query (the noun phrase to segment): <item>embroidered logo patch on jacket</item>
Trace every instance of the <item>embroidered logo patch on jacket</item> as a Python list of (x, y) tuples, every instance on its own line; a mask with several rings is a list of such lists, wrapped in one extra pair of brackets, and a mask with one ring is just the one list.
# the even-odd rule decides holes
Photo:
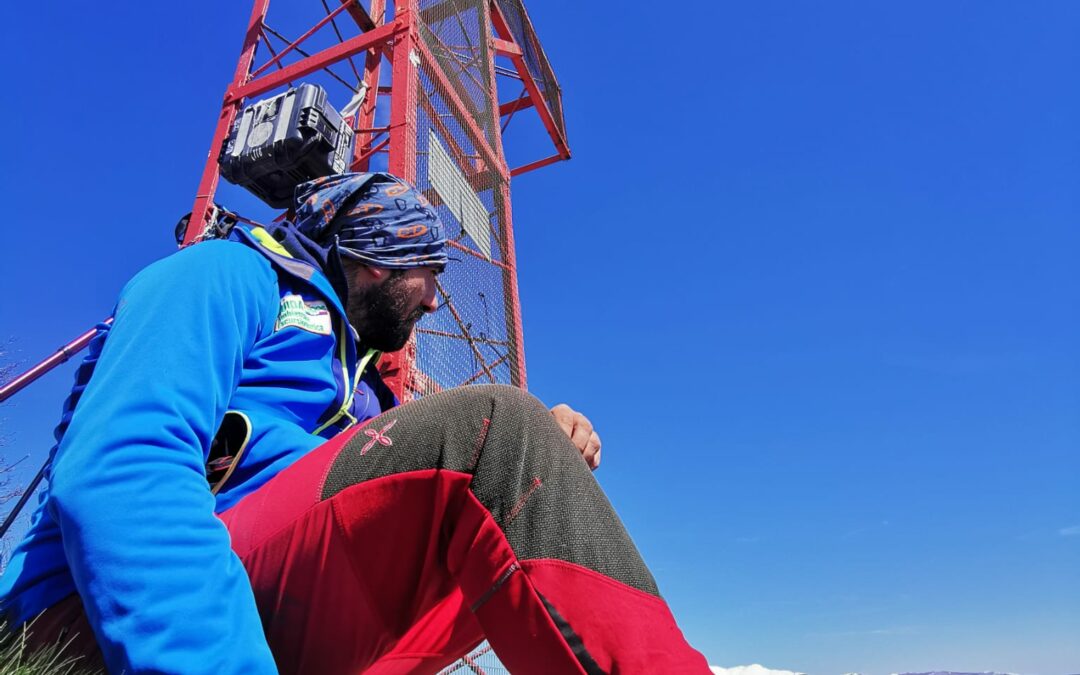
[(332, 330), (331, 316), (326, 304), (321, 301), (305, 301), (301, 296), (293, 294), (286, 294), (282, 298), (275, 326), (275, 331), (288, 327), (296, 327), (309, 332), (321, 335), (332, 335)]

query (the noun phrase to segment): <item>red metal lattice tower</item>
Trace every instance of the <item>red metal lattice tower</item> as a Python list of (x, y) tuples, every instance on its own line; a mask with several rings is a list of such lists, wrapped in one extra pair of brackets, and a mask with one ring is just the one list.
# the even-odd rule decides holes
[[(568, 157), (558, 85), (520, 0), (404, 0), (389, 9), (383, 0), (371, 0), (367, 9), (357, 2), (344, 2), (333, 9), (323, 1), (321, 15), (309, 25), (294, 22), (285, 29), (271, 28), (270, 0), (256, 0), (232, 83), (228, 86), (184, 242), (195, 242), (213, 216), (213, 202), (219, 176), (217, 156), (243, 104), (303, 79), (329, 73), (325, 84), (335, 104), (360, 103), (350, 120), (358, 134), (352, 170), (367, 170), (384, 153), (386, 169), (418, 186), (436, 207), (450, 231), (450, 243), (459, 259), (439, 285), (440, 310), (419, 325), (415, 339), (405, 350), (388, 358), (387, 379), (403, 399), (453, 386), (478, 382), (503, 382), (525, 387), (526, 380), (509, 187), (511, 177)], [(507, 165), (502, 134), (516, 112), (534, 107), (556, 149), (553, 155), (513, 169)], [(521, 81), (523, 95), (500, 105), (498, 78)], [(320, 48), (305, 51), (304, 47), (331, 30), (335, 39)], [(332, 69), (347, 62), (355, 76), (355, 86)], [(287, 33), (300, 36), (274, 50), (271, 38)], [(389, 118), (383, 126), (375, 126), (378, 112)], [(497, 56), (510, 60), (512, 69), (498, 65)], [(266, 45), (261, 65), (257, 59), (260, 45)], [(353, 58), (363, 58), (363, 69), (358, 68)]]

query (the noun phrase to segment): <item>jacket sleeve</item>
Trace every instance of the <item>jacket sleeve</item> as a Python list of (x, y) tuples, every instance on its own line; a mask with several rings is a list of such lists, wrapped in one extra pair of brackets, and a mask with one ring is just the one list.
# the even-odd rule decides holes
[(205, 242), (157, 262), (136, 276), (123, 290), (101, 356), (57, 451), (51, 477), (49, 506), (61, 529), (65, 554), (110, 673), (276, 673), (274, 662), (265, 640), (247, 575), (231, 548), (229, 534), (214, 512), (215, 503), (204, 474), (205, 453), (239, 382), (245, 357), (265, 325), (272, 328), (278, 301), (276, 275), (263, 257), (235, 242)]

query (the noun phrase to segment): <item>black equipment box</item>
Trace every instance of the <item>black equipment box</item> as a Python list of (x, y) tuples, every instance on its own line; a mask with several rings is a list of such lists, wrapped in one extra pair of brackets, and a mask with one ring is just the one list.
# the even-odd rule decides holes
[(277, 96), (249, 105), (242, 110), (224, 144), (219, 159), (222, 177), (232, 183), (243, 187), (274, 208), (291, 207), (294, 188), (301, 183), (324, 176), (347, 171), (352, 159), (354, 133), (350, 126), (328, 102), (326, 92), (318, 85), (302, 84)]

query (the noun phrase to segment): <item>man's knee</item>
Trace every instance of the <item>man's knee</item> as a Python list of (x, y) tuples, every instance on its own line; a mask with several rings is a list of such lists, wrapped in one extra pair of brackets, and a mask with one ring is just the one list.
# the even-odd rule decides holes
[(507, 413), (530, 415), (548, 412), (543, 403), (530, 393), (517, 387), (501, 384), (487, 384), (464, 387), (454, 390), (465, 392), (472, 396), (477, 396), (491, 402), (495, 410)]
[(499, 384), (485, 384), (459, 387), (431, 396), (420, 399), (420, 403), (427, 402), (440, 419), (449, 424), (479, 417), (485, 420), (485, 426), (506, 430), (547, 425), (553, 425), (552, 416), (543, 403), (530, 393), (514, 386)]
[(481, 384), (457, 387), (446, 392), (447, 396), (458, 401), (493, 403), (511, 409), (543, 408), (543, 404), (528, 392), (517, 387), (503, 384)]

